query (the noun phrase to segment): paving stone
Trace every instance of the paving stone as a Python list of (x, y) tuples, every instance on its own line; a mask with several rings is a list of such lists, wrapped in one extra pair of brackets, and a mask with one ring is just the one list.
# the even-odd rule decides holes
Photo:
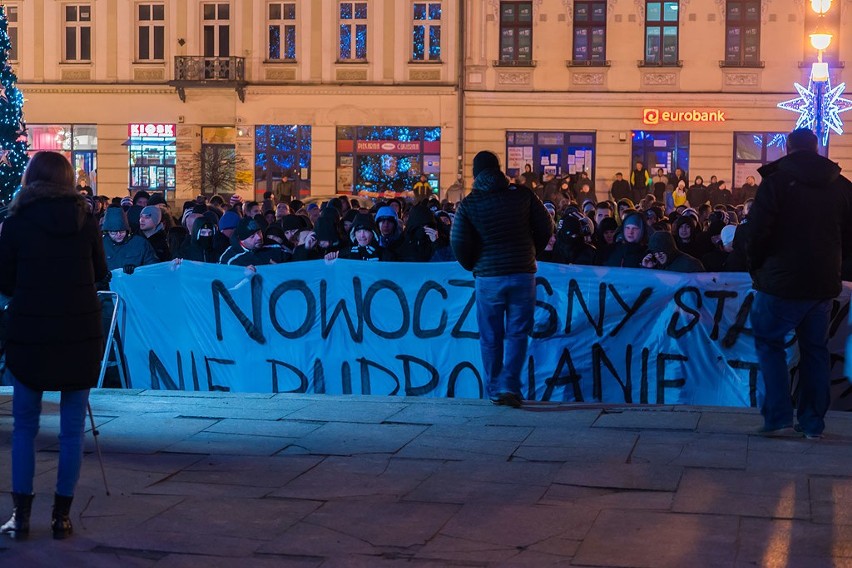
[(474, 426), (456, 425), (432, 425), (421, 436), (438, 437), (453, 439), (459, 438), (471, 440), (492, 441), (502, 441), (521, 442), (530, 436), (534, 429), (530, 427), (498, 426), (484, 426), (478, 425)]
[(681, 568), (685, 566), (720, 567), (733, 565), (737, 550), (737, 518), (731, 516), (691, 515), (645, 511), (626, 511), (604, 510), (598, 516), (573, 558), (573, 565), (590, 566), (636, 568)]
[[(176, 418), (155, 413), (140, 414), (132, 414), (116, 418), (98, 427), (100, 432), (99, 441), (102, 451), (118, 453), (151, 454), (162, 450), (178, 442), (211, 426), (216, 420), (202, 419)], [(94, 451), (94, 444), (90, 436), (86, 437), (85, 451)]]
[(683, 468), (675, 466), (656, 466), (644, 464), (609, 464), (603, 467), (596, 465), (570, 463), (563, 466), (554, 478), (554, 483), (606, 488), (651, 490), (658, 491), (674, 491), (678, 486)]
[(407, 444), (396, 454), (400, 457), (424, 459), (455, 460), (467, 460), (478, 459), (507, 461), (518, 446), (520, 442), (508, 440), (482, 440), (466, 438), (449, 438), (445, 436), (430, 434), (429, 432), (425, 432)]
[[(197, 555), (170, 554), (156, 563), (157, 568), (196, 568), (200, 566), (207, 568), (232, 568), (235, 564), (235, 558), (222, 558), (211, 556)], [(283, 557), (251, 557), (238, 559), (239, 568), (278, 568), (283, 565), (297, 567), (319, 567), (324, 559), (291, 556)]]
[(814, 522), (839, 525), (852, 525), (852, 509), (848, 505), (852, 500), (852, 479), (846, 478), (811, 477), (810, 482), (810, 491), (812, 518)]
[(261, 545), (257, 550), (258, 554), (295, 555), (321, 555), (327, 557), (374, 553), (378, 549), (364, 539), (358, 538), (333, 529), (306, 522), (298, 522), (273, 539)]
[(346, 455), (380, 453), (395, 453), (425, 430), (426, 426), (414, 425), (346, 423), (330, 422), (296, 441), (293, 445), (311, 454), (330, 455)]
[(220, 485), (243, 485), (255, 487), (274, 488), (281, 487), (312, 468), (322, 461), (323, 457), (313, 456), (259, 457), (214, 455), (203, 457), (194, 464), (172, 475), (168, 481)]
[(534, 544), (557, 536), (575, 540), (581, 540), (588, 531), (598, 512), (563, 504), (559, 506), (535, 505), (508, 505), (480, 503), (467, 503), (462, 508), (441, 531), (441, 535), (474, 541), (513, 547), (528, 547)]
[(698, 424), (696, 431), (702, 433), (707, 433), (716, 434), (720, 433), (733, 434), (750, 434), (754, 432), (763, 425), (763, 420), (759, 413), (755, 410), (751, 412), (734, 412), (741, 409), (726, 409), (714, 412), (710, 411), (701, 413), (701, 418)]
[(471, 405), (458, 404), (454, 405), (443, 404), (443, 400), (439, 402), (419, 401), (415, 404), (410, 404), (395, 414), (387, 418), (386, 422), (399, 423), (460, 425), (469, 423), (472, 419), (488, 417), (494, 412), (492, 408), (483, 404)]
[(434, 476), (419, 485), (405, 496), (405, 500), (440, 503), (453, 503), (457, 504), (474, 503), (536, 504), (545, 492), (548, 487), (513, 483), (503, 483), (471, 480), (463, 482), (451, 477), (443, 476)]
[[(355, 501), (330, 501), (307, 518), (307, 522), (334, 530), (343, 534), (363, 540), (375, 546), (384, 546), (407, 547), (425, 544), (437, 533), (458, 510), (456, 505), (409, 502), (398, 502), (382, 498), (375, 498)], [(383, 519), (380, 523), (374, 522), (378, 519)]]
[(739, 533), (741, 545), (736, 561), (754, 566), (793, 566), (797, 567), (835, 566), (852, 564), (852, 526), (835, 526), (792, 520), (744, 518), (741, 523)]
[(390, 419), (408, 406), (406, 403), (395, 402), (352, 400), (346, 401), (344, 405), (339, 401), (334, 399), (313, 401), (306, 406), (287, 415), (287, 419), (296, 420), (359, 423), (377, 424)]
[(745, 469), (748, 462), (748, 436), (724, 434), (699, 434), (676, 432), (642, 431), (631, 456), (631, 462), (663, 465), (731, 469)]
[(691, 413), (681, 412), (668, 412), (659, 410), (631, 409), (629, 410), (602, 412), (592, 426), (596, 428), (644, 429), (681, 430), (695, 431), (702, 414), (695, 412)]
[(552, 427), (542, 432), (538, 428), (523, 442), (513, 455), (513, 459), (548, 462), (583, 462), (626, 463), (639, 436), (633, 432), (608, 430), (586, 430), (573, 435), (566, 433), (559, 437), (558, 441), (554, 441)]
[(340, 498), (374, 496), (378, 495), (399, 496), (409, 493), (440, 466), (439, 462), (398, 459), (387, 456), (361, 456), (343, 457), (331, 456), (315, 467), (307, 475), (303, 475), (270, 494), (270, 496), (325, 500)]
[(204, 431), (227, 434), (235, 434), (251, 436), (266, 436), (286, 438), (298, 438), (304, 436), (320, 427), (322, 423), (313, 423), (301, 422), (283, 419), (282, 420), (224, 419), (210, 426)]
[(203, 431), (183, 439), (166, 447), (163, 451), (183, 453), (209, 454), (213, 453), (231, 455), (268, 456), (275, 454), (296, 441), (296, 438), (281, 438), (265, 436), (255, 436), (231, 434)]
[(168, 496), (163, 495), (113, 494), (106, 496), (102, 493), (90, 492), (78, 489), (75, 498), (74, 512), (75, 533), (95, 536), (105, 531), (124, 530), (135, 530), (139, 525), (179, 504), (186, 498), (182, 495)]
[(687, 469), (684, 474), (675, 496), (673, 507), (674, 512), (724, 514), (773, 518), (790, 518), (805, 519), (810, 518), (810, 512), (807, 477), (782, 474), (767, 475), (760, 473), (718, 470)]
[(438, 535), (417, 551), (416, 558), (421, 559), (437, 560), (448, 563), (470, 563), (474, 565), (492, 564), (506, 558), (513, 559), (521, 552), (514, 546), (495, 544), (442, 535)]
[(620, 510), (645, 510), (670, 511), (674, 496), (674, 492), (601, 489), (553, 484), (538, 503), (545, 505), (554, 505), (567, 502), (590, 509), (599, 510), (609, 509)]
[(516, 426), (547, 427), (569, 430), (579, 429), (584, 430), (591, 426), (599, 416), (601, 410), (569, 405), (556, 405), (537, 403), (538, 404), (529, 403), (521, 409), (514, 409), (490, 406), (492, 413), (480, 418), (472, 419), (470, 424)]

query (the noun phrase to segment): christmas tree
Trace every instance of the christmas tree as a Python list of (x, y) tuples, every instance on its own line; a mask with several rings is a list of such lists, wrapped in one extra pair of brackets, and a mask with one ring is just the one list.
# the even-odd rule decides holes
[(5, 7), (0, 4), (0, 205), (9, 203), (21, 184), (21, 178), (28, 160), (26, 130), (22, 110), (24, 99), (23, 95), (16, 87), (17, 78), (8, 62), (8, 53), (11, 48), (11, 43), (8, 33), (8, 24)]

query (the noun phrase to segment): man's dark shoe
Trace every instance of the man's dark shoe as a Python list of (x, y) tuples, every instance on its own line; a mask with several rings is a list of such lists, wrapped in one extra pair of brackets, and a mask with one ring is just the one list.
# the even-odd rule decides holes
[(823, 437), (822, 433), (809, 433), (804, 430), (801, 425), (798, 424), (794, 426), (794, 432), (801, 434), (804, 438), (813, 440), (817, 440)]
[(520, 408), (522, 405), (521, 397), (516, 394), (508, 392), (504, 392), (490, 398), (492, 403), (498, 406), (509, 406), (513, 408)]

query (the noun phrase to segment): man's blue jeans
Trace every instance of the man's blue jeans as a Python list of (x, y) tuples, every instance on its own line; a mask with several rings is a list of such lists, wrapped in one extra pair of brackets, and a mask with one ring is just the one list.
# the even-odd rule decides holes
[(502, 393), (511, 393), (521, 396), (521, 383), (520, 376), (527, 352), (528, 338), (533, 326), (536, 295), (535, 274), (529, 273), (521, 273), (502, 276), (486, 277), (477, 277), (475, 281), (477, 316), (480, 335), (480, 344), (486, 385), (489, 396), (494, 397)]
[[(35, 468), (35, 440), (39, 427), (43, 392), (30, 389), (14, 377), (7, 368), (7, 377), (13, 384), (13, 414), (14, 422), (12, 442), (12, 491), (16, 493), (33, 494), (33, 480)], [(61, 392), (60, 413), (60, 447), (57, 480), (55, 493), (65, 496), (73, 496), (79, 478), (83, 455), (83, 445), (85, 421), (89, 394), (89, 389), (66, 391)]]
[(832, 300), (789, 300), (761, 292), (756, 292), (751, 311), (751, 319), (759, 365), (765, 391), (761, 406), (766, 428), (773, 429), (789, 426), (793, 424), (793, 408), (791, 400), (791, 388), (784, 345), (786, 337), (791, 331), (796, 330), (800, 355), (798, 371), (799, 387), (796, 414), (801, 430), (808, 434), (821, 434), (825, 427), (824, 418), (830, 404), (830, 354), (827, 344)]

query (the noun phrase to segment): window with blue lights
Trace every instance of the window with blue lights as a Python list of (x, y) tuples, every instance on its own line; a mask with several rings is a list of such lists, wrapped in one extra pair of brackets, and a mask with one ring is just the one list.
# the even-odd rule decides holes
[(412, 50), (412, 61), (441, 61), (441, 28), (442, 2), (414, 2), (413, 7)]
[(746, 66), (759, 64), (760, 56), (760, 26), (761, 0), (729, 0), (726, 9), (726, 39), (725, 64), (736, 66)]
[(533, 12), (532, 1), (502, 1), (500, 5), (500, 62), (532, 62), (532, 52)]
[(368, 2), (339, 2), (339, 61), (364, 61), (367, 57)]
[(679, 1), (647, 1), (645, 16), (645, 44), (644, 63), (651, 65), (678, 65)]
[(573, 31), (573, 60), (577, 62), (604, 62), (606, 58), (606, 21), (607, 13), (605, 1), (582, 1), (578, 0), (574, 4)]
[(268, 48), (267, 55), (269, 61), (296, 61), (296, 44), (297, 8), (295, 2), (270, 2), (268, 6)]
[(777, 160), (786, 155), (787, 151), (786, 142), (787, 133), (773, 132), (734, 132), (733, 189), (738, 188), (742, 186), (747, 176), (754, 176), (758, 184), (761, 178), (757, 172), (758, 168), (767, 163)]
[(255, 129), (255, 192), (258, 199), (267, 191), (277, 192), (284, 183), (295, 184), (293, 196), (310, 189), (310, 174), (312, 149), (311, 126), (303, 125), (257, 125)]

